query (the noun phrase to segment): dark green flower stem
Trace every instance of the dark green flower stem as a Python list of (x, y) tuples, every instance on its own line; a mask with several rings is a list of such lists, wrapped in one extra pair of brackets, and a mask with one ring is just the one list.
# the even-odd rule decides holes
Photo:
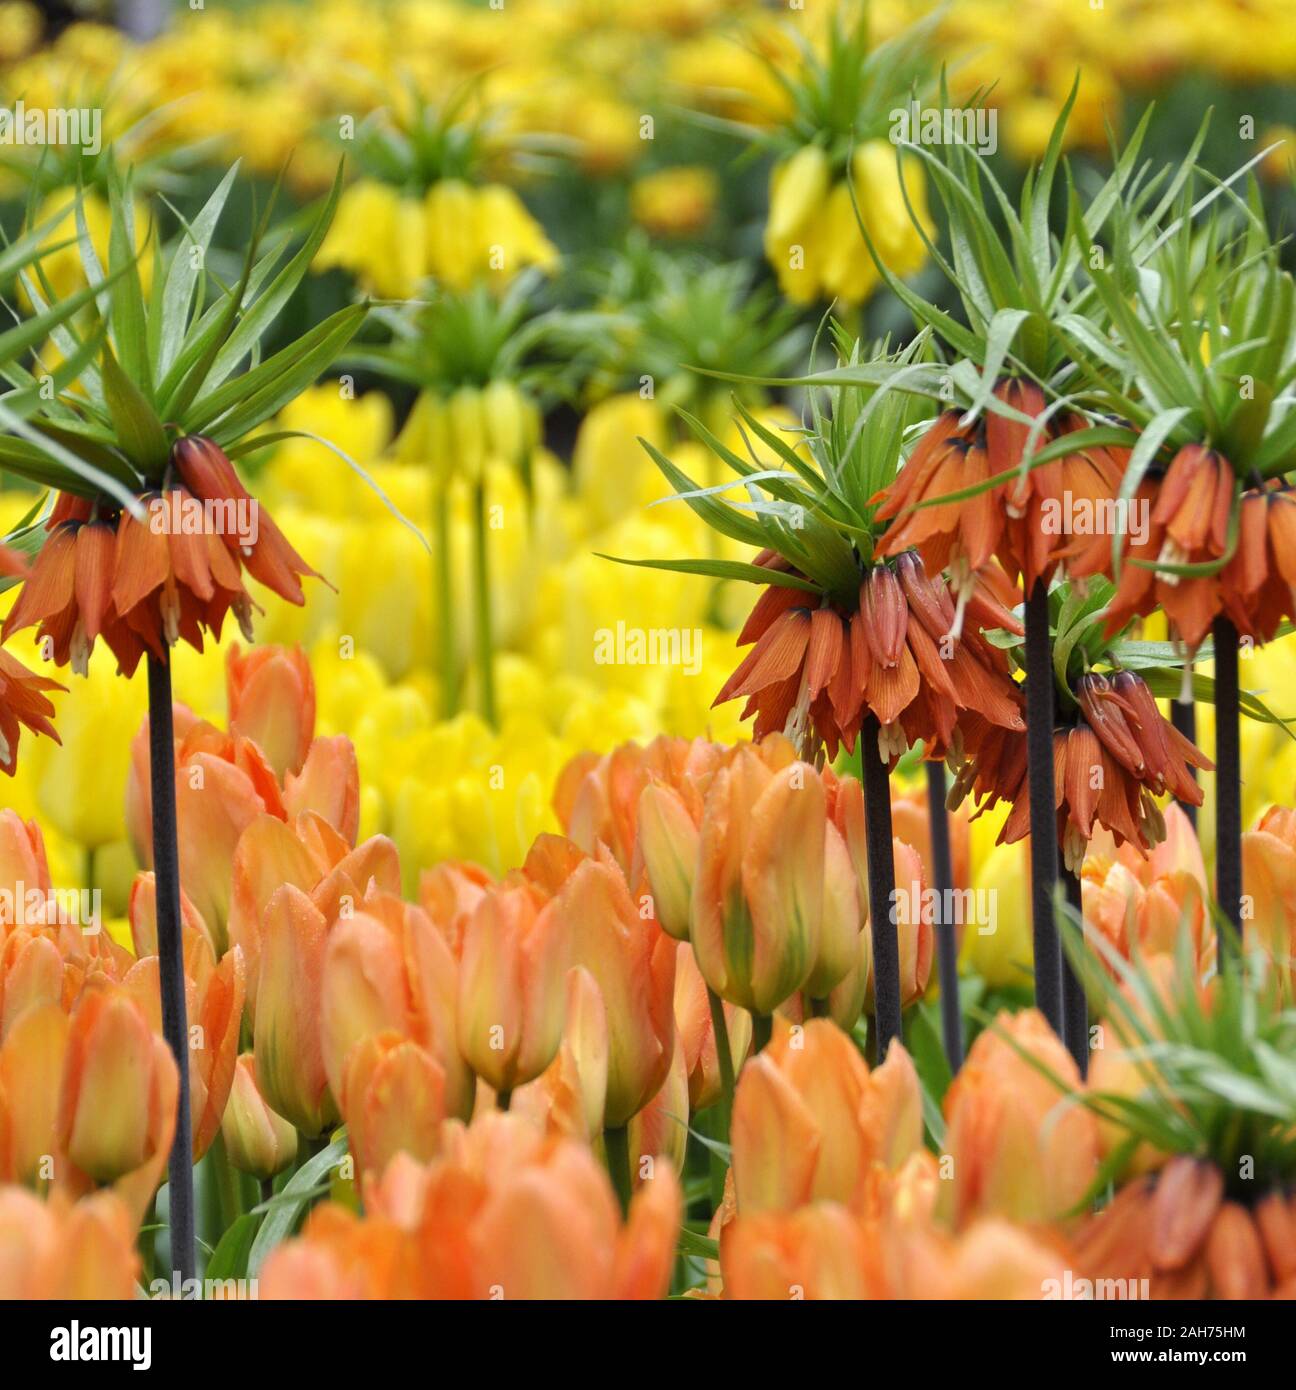
[(609, 1173), (623, 1214), (628, 1213), (632, 1192), (628, 1131), (626, 1125), (604, 1130), (604, 1141)]
[(172, 1266), (182, 1281), (195, 1275), (195, 1221), (190, 1102), (188, 1035), (181, 929), (171, 674), (169, 662), (148, 655), (149, 730), (153, 852), (163, 1036), (175, 1059), (179, 1079), (177, 1119), (169, 1164), (169, 1216)]
[(1034, 971), (1036, 1005), (1057, 1035), (1063, 1037), (1062, 996), (1062, 963), (1059, 937), (1054, 916), (1053, 897), (1058, 868), (1057, 822), (1055, 809), (1053, 735), (1054, 707), (1052, 659), (1047, 584), (1040, 579), (1026, 602), (1025, 623), (1028, 780), (1030, 815), (1030, 849)]

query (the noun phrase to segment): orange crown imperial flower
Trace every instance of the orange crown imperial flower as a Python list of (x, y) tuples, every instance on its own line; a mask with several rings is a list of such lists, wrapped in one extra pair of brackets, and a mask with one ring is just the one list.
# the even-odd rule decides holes
[(249, 641), (254, 603), (243, 583), (242, 570), (293, 604), (305, 602), (300, 576), (319, 577), (298, 555), (260, 504), (245, 491), (229, 459), (213, 441), (194, 435), (175, 442), (164, 488), (139, 495), (146, 514), (143, 519), (105, 503), (61, 493), (45, 525), (48, 535), (3, 629), (3, 636), (36, 624), (40, 640), (51, 639), (53, 660), (84, 675), (95, 643), (102, 636), (126, 676), (132, 674), (146, 651), (162, 659), (168, 647), (183, 639), (201, 652), (204, 630), (218, 640), (226, 613), (232, 610)]
[[(873, 566), (861, 580), (857, 605), (844, 612), (830, 605), (809, 609), (800, 590), (771, 585), (758, 600), (739, 635), (738, 645), (754, 644), (712, 703), (747, 696), (744, 718), (755, 714), (755, 738), (780, 730), (804, 746), (811, 732), (825, 744), (830, 761), (842, 744), (851, 752), (866, 713), (874, 714), (882, 727), (878, 752), (888, 762), (920, 739), (940, 754), (953, 742), (960, 713), (973, 709), (995, 724), (1023, 729), (1019, 699), (1002, 655), (981, 637), (981, 626), (1020, 630), (1019, 624), (979, 580), (971, 586), (964, 605), (974, 620), (962, 633), (959, 609), (942, 580), (931, 578), (918, 554), (906, 553), (893, 562)], [(794, 572), (782, 558), (766, 552), (758, 559), (769, 568)]]
[[(49, 678), (36, 675), (7, 653), (0, 650), (0, 769), (12, 776), (16, 770), (18, 745), (22, 726), (60, 741), (51, 720), (56, 708), (43, 692), (66, 689)], [(15, 549), (0, 545), (0, 577), (25, 578), (30, 571), (26, 557)]]
[(1238, 539), (1233, 557), (1221, 572), (1219, 578), (1223, 607), (1240, 632), (1263, 644), (1273, 639), (1284, 619), (1296, 613), (1296, 499), (1290, 487), (1276, 481), (1261, 488), (1244, 491), (1240, 505)]
[[(1175, 566), (1221, 563), (1228, 553), (1237, 482), (1230, 462), (1215, 450), (1192, 444), (1180, 448), (1159, 483), (1144, 481), (1136, 502), (1152, 507), (1145, 538), (1129, 543), (1118, 588), (1109, 609), (1108, 632), (1116, 632), (1132, 618), (1163, 609), (1188, 646), (1195, 649), (1204, 640), (1221, 608), (1221, 579), (1219, 575), (1185, 576), (1174, 571), (1146, 568), (1148, 563)], [(1258, 593), (1258, 565), (1263, 563), (1263, 536), (1252, 533), (1251, 540), (1262, 548), (1247, 561), (1238, 550), (1234, 582)], [(1250, 618), (1243, 625), (1251, 630)]]
[[(1032, 426), (992, 410), (970, 422), (957, 410), (947, 410), (934, 421), (901, 470), (875, 515), (877, 520), (893, 522), (879, 543), (878, 554), (889, 557), (915, 547), (931, 570), (950, 569), (956, 591), (962, 595), (977, 572), (997, 556), (1010, 576), (1021, 576), (1028, 592), (1063, 560), (1082, 557), (1094, 565), (1094, 538), (1069, 534), (1067, 527), (1054, 525), (1046, 509), (1079, 499), (1110, 503), (1118, 497), (1123, 470), (1120, 451), (1089, 447), (1049, 460), (994, 486), (988, 480), (1021, 468)], [(997, 383), (994, 399), (1022, 416), (1039, 417), (1047, 407), (1043, 393), (1035, 384), (1012, 378)], [(1060, 429), (1042, 427), (1035, 450), (1084, 426), (1069, 416)], [(987, 483), (977, 495), (944, 502), (936, 499)]]
[[(1129, 841), (1144, 855), (1165, 839), (1165, 822), (1155, 799), (1168, 791), (1180, 799), (1199, 806), (1204, 796), (1189, 769), (1214, 770), (1211, 761), (1162, 717), (1143, 678), (1124, 670), (1111, 677), (1089, 672), (1077, 682), (1078, 713), (1072, 726), (1054, 728), (1054, 782), (1059, 838), (1068, 870), (1079, 874), (1096, 822), (1111, 832), (1118, 846)], [(1001, 798), (1013, 805), (996, 842), (1012, 843), (1029, 834), (1030, 817), (1025, 736), (982, 724), (972, 731), (968, 756), (951, 787), (950, 804), (956, 807), (970, 790), (980, 799), (980, 811), (990, 810)]]

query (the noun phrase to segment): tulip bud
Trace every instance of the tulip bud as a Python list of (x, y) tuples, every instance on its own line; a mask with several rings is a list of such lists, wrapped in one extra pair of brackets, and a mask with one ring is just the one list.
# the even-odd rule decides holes
[(248, 1053), (238, 1057), (228, 1102), (221, 1123), (221, 1131), (229, 1160), (234, 1168), (264, 1181), (287, 1168), (295, 1159), (298, 1151), (298, 1132), (289, 1122), (269, 1107), (257, 1086), (254, 1054)]
[(638, 809), (638, 847), (653, 900), (657, 921), (668, 934), (678, 940), (688, 940), (690, 903), (698, 849), (698, 830), (680, 795), (670, 787), (651, 783), (641, 793)]
[[(928, 808), (926, 778), (907, 788), (897, 786), (892, 792), (892, 825), (894, 837), (917, 850), (923, 861), (925, 883), (930, 885), (935, 883), (935, 870), (931, 847), (931, 819)], [(950, 832), (953, 878), (952, 887), (961, 891), (970, 885), (970, 834), (968, 810), (963, 806), (947, 814)], [(955, 923), (956, 939), (961, 942), (963, 923)]]
[(335, 1097), (330, 1092), (322, 1053), (319, 1024), (322, 995), (324, 955), (328, 931), (328, 921), (307, 895), (291, 884), (283, 884), (270, 898), (263, 919), (254, 1033), (257, 1083), (270, 1106), (308, 1136), (317, 1136), (339, 1118)]
[(125, 989), (104, 981), (84, 992), (71, 1016), (61, 1082), (56, 1137), (57, 1147), (77, 1169), (95, 1181), (113, 1184), (137, 1218), (141, 1218), (165, 1169), (175, 1129), (178, 1088), (177, 1067), (165, 1042), (153, 1032), (142, 1009)]
[(227, 660), (227, 697), (230, 733), (252, 739), (258, 745), (281, 782), (286, 772), (299, 772), (311, 745), (315, 720), (315, 687), (309, 663), (301, 647), (260, 646), (243, 655), (237, 645), (231, 647)]
[(460, 962), (457, 1022), (460, 1052), (476, 1073), (498, 1092), (508, 1092), (539, 1075), (552, 1061), (561, 1040), (564, 1004), (562, 981), (569, 964), (569, 939), (566, 925), (530, 886), (497, 889), (482, 900), (466, 925)]
[(474, 864), (444, 862), (423, 870), (420, 876), (418, 896), (421, 906), (448, 943), (456, 959), (460, 953), (463, 934), (468, 917), (488, 891), (492, 883), (491, 876)]
[(153, 1034), (144, 1013), (124, 991), (105, 987), (85, 994), (72, 1017), (59, 1118), (60, 1137), (73, 1163), (96, 1181), (106, 1183), (142, 1165), (149, 1153), (153, 1071), (164, 1066), (169, 1055)]
[(592, 1142), (603, 1130), (608, 1076), (609, 1053), (608, 1024), (602, 996), (592, 975), (584, 968), (574, 967), (567, 976), (566, 1010), (562, 1041), (556, 1056), (540, 1077), (515, 1091), (510, 1108), (511, 1112), (527, 1116), (545, 1131)]
[[(261, 815), (247, 828), (236, 846), (231, 868), (232, 886), (228, 928), (230, 942), (243, 950), (247, 971), (249, 1012), (254, 1016), (259, 986), (263, 914), (275, 890), (288, 883), (308, 893), (330, 868), (326, 853), (276, 816)], [(340, 853), (346, 849), (344, 845), (336, 847)]]
[[(492, 1116), (468, 1135), (458, 1165), (480, 1164), (483, 1151), (492, 1153), (486, 1197), (474, 1220), (472, 1245), (480, 1294), (495, 1284), (516, 1298), (658, 1298), (667, 1286), (679, 1226), (681, 1203), (678, 1180), (666, 1164), (656, 1164), (656, 1175), (635, 1194), (624, 1226), (620, 1223), (613, 1194), (605, 1174), (584, 1145), (544, 1140), (532, 1127), (511, 1116)], [(534, 1251), (545, 1251), (545, 1259), (537, 1261)]]
[(605, 1123), (609, 1128), (622, 1126), (660, 1090), (672, 1061), (675, 946), (641, 904), (636, 906), (622, 872), (607, 851), (600, 860), (585, 860), (570, 876), (551, 906), (571, 937), (574, 963), (585, 967), (596, 981), (604, 1002), (609, 1033), (609, 1059)]
[(795, 762), (772, 774), (751, 749), (741, 748), (730, 766), (717, 772), (707, 793), (699, 835), (698, 869), (691, 902), (691, 936), (701, 972), (716, 994), (752, 1011), (767, 1015), (805, 983), (816, 962), (823, 908), (826, 808), (823, 782), (810, 766)]
[[(1073, 1059), (1039, 1013), (1033, 1010), (1013, 1015), (1002, 1013), (977, 1039), (945, 1098), (946, 1148), (954, 1163), (954, 1178), (948, 1192), (955, 1224), (960, 1226), (976, 1214), (997, 1214), (1025, 1222), (1062, 1221), (1084, 1195), (1097, 1172), (1099, 1141), (1095, 1117), (1081, 1106), (1067, 1105), (1053, 1082), (1015, 1049), (1021, 1048), (1069, 1086), (1078, 1087), (1081, 1081)], [(1013, 1043), (998, 1035), (1009, 1032)]]
[(864, 1011), (872, 989), (872, 942), (871, 931), (867, 925), (857, 934), (855, 961), (845, 977), (827, 995), (825, 1014), (844, 1031), (850, 1032)]
[[(901, 1003), (906, 1007), (925, 994), (930, 975), (934, 945), (933, 919), (926, 898), (926, 880), (921, 856), (910, 846), (897, 838), (893, 839), (895, 898), (882, 909), (887, 921), (897, 933), (900, 962)], [(867, 844), (861, 783), (856, 778), (844, 778), (837, 784), (833, 807), (834, 822), (844, 839), (854, 869), (859, 901), (864, 905), (864, 922), (871, 923), (867, 857)], [(865, 1007), (872, 1007), (871, 971), (867, 981)]]

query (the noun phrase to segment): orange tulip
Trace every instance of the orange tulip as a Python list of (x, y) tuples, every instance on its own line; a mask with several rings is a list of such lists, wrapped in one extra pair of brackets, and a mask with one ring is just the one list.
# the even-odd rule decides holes
[[(24, 821), (14, 810), (0, 809), (0, 890), (6, 891), (8, 902), (17, 903), (19, 892), (36, 888), (45, 891), (52, 887), (42, 832), (35, 821)], [(0, 938), (11, 921), (13, 914), (0, 912)]]
[[(900, 962), (901, 1003), (905, 1008), (924, 995), (929, 981), (934, 949), (933, 917), (926, 897), (928, 884), (923, 862), (917, 850), (897, 837), (893, 839), (893, 868), (897, 898), (885, 911), (897, 934)], [(867, 846), (862, 788), (857, 778), (841, 778), (836, 784), (832, 805), (833, 824), (841, 831), (853, 867), (860, 901), (864, 906), (864, 930), (870, 933), (870, 945), (861, 949), (861, 957), (867, 952), (870, 965), (865, 988), (865, 1006), (872, 1001), (870, 904), (868, 893)]]
[(522, 884), (502, 887), (484, 897), (466, 924), (460, 961), (457, 1018), (459, 1050), (472, 1069), (496, 1091), (507, 1093), (542, 1073), (557, 1053), (562, 1033), (564, 1001), (562, 982), (569, 964), (570, 948), (567, 926), (536, 888)]
[[(891, 799), (892, 807), (892, 825), (894, 837), (915, 849), (921, 857), (926, 881), (934, 884), (935, 877), (930, 838), (930, 818), (928, 808), (927, 784), (925, 777), (918, 782), (893, 786)], [(960, 889), (970, 886), (970, 829), (968, 813), (964, 807), (948, 815), (950, 831), (953, 887)]]
[(322, 1052), (319, 1023), (323, 984), (323, 965), (329, 922), (309, 896), (287, 882), (272, 894), (263, 917), (257, 997), (254, 1016), (254, 1046), (258, 1087), (270, 1106), (307, 1135), (316, 1136), (339, 1119), (336, 1100), (330, 1090)]
[(391, 1031), (365, 1035), (349, 1049), (339, 1098), (363, 1191), (398, 1152), (420, 1161), (434, 1157), (440, 1149), (441, 1122), (445, 1119), (445, 1072), (435, 1057), (413, 1040)]
[(672, 1062), (675, 944), (660, 928), (641, 898), (636, 905), (622, 871), (605, 848), (596, 859), (587, 859), (575, 869), (552, 902), (552, 911), (570, 940), (573, 963), (588, 969), (603, 997), (609, 1036), (608, 1076), (604, 1123), (609, 1129), (625, 1125), (661, 1088)]
[[(266, 810), (282, 817), (282, 799), (275, 777), (256, 745), (245, 739), (231, 739), (178, 704), (174, 709), (176, 740), (176, 812), (181, 885), (209, 926), (219, 953), (226, 949), (232, 857), (242, 831)], [(127, 824), (138, 863), (152, 869), (151, 795), (149, 773), (148, 724), (146, 719), (131, 746), (132, 765), (127, 787)]]
[(18, 1182), (42, 1190), (69, 1177), (55, 1151), (59, 1101), (70, 1022), (56, 1002), (30, 1006), (14, 1022), (0, 1048), (0, 1182)]
[[(136, 959), (158, 954), (155, 874), (150, 871), (138, 873), (132, 883), (128, 901), (127, 914)], [(214, 953), (215, 949), (210, 928), (183, 889), (180, 896), (181, 922), (183, 931), (195, 933), (206, 941)]]
[(245, 656), (236, 643), (229, 651), (226, 668), (228, 719), (231, 735), (252, 739), (260, 748), (278, 778), (300, 772), (311, 745), (314, 730), (316, 702), (314, 681), (308, 660), (302, 648), (267, 645), (252, 648)]
[(680, 1185), (666, 1164), (657, 1164), (657, 1175), (636, 1194), (623, 1224), (607, 1176), (584, 1144), (546, 1136), (520, 1116), (486, 1113), (466, 1129), (454, 1121), (445, 1126), (442, 1155), (425, 1166), (399, 1154), (368, 1193), (364, 1220), (328, 1204), (313, 1211), (301, 1238), (278, 1246), (261, 1275), (261, 1297), (275, 1299), (304, 1297), (570, 1299), (660, 1298), (668, 1287), (681, 1216)]
[(1001, 1219), (986, 1218), (975, 1221), (964, 1233), (952, 1234), (932, 1225), (920, 1225), (897, 1231), (892, 1237), (893, 1251), (889, 1264), (895, 1276), (886, 1296), (913, 1299), (1030, 1301), (1059, 1296), (1065, 1282), (1068, 1261), (1043, 1234), (1039, 1236)]
[(50, 934), (37, 928), (13, 928), (0, 942), (0, 1045), (4, 1042), (18, 1020), (28, 1009), (46, 1004), (58, 1005), (63, 996), (64, 962), (57, 945)]
[[(227, 735), (176, 704), (173, 712), (176, 740), (176, 817), (182, 886), (209, 926), (219, 954), (224, 952), (229, 936), (234, 859), (243, 832), (262, 816), (291, 821), (301, 834), (302, 817), (310, 812), (350, 848), (355, 842), (359, 813), (358, 774), (353, 746), (344, 736), (313, 740), (298, 771), (289, 767), (282, 784), (258, 742), (236, 731)], [(131, 745), (132, 764), (127, 786), (127, 826), (138, 861), (147, 868), (153, 865), (147, 719)], [(330, 867), (342, 854), (330, 851)], [(322, 832), (315, 829), (307, 837), (320, 840)]]
[(1192, 942), (1198, 976), (1204, 978), (1214, 967), (1217, 937), (1207, 910), (1209, 892), (1201, 852), (1189, 819), (1178, 805), (1170, 802), (1165, 809), (1166, 838), (1144, 860), (1128, 842), (1116, 849), (1108, 835), (1090, 845), (1082, 873), (1085, 923), (1100, 932), (1114, 951), (1127, 960), (1136, 952), (1142, 956), (1175, 955), (1181, 933), (1187, 931)]
[(1259, 947), (1268, 956), (1282, 985), (1283, 997), (1288, 1004), (1296, 1000), (1296, 811), (1282, 806), (1273, 806), (1266, 811), (1254, 829), (1242, 835), (1243, 879), (1246, 890), (1244, 921), (1244, 939), (1250, 950)]
[[(193, 1152), (195, 1163), (204, 1155), (217, 1134), (232, 1085), (245, 997), (245, 967), (241, 950), (233, 948), (217, 963), (209, 938), (203, 929), (189, 925), (194, 915), (191, 904), (182, 901), (182, 929), (186, 995), (186, 1014), (189, 1026), (189, 1073)], [(122, 983), (139, 1003), (159, 1037), (162, 1031), (159, 956), (144, 954), (126, 974)], [(132, 910), (148, 918), (148, 926), (141, 929), (132, 915), (132, 928), (136, 933), (137, 951), (146, 932), (156, 940), (155, 887), (151, 875), (141, 875), (132, 894)]]
[(325, 954), (319, 1026), (325, 1067), (332, 1092), (343, 1105), (343, 1081), (350, 1051), (362, 1040), (388, 1031), (409, 1039), (434, 1058), (441, 1075), (439, 1101), (449, 1113), (465, 1118), (471, 1113), (475, 1091), (473, 1076), (458, 1051), (456, 1021), (458, 968), (447, 943), (422, 910), (374, 889), (358, 905), (354, 916), (339, 921), (330, 933)]
[(73, 1203), (57, 1196), (44, 1202), (22, 1188), (0, 1187), (0, 1300), (94, 1299), (127, 1301), (133, 1298), (139, 1262), (134, 1243), (134, 1228), (128, 1208), (112, 1193), (98, 1193)]
[(357, 757), (351, 740), (343, 735), (314, 738), (299, 773), (289, 770), (284, 779), (283, 804), (287, 817), (294, 818), (312, 811), (324, 819), (350, 845), (355, 845), (359, 826), (360, 799)]
[(126, 989), (104, 981), (85, 991), (71, 1015), (61, 1084), (57, 1124), (57, 1147), (83, 1175), (97, 1183), (113, 1183), (138, 1221), (165, 1170), (175, 1128), (178, 1081), (176, 1065), (164, 1041), (154, 1032), (143, 1009)]
[(490, 889), (493, 881), (487, 871), (472, 863), (445, 862), (422, 871), (419, 882), (419, 902), (434, 924), (446, 939), (457, 960), (460, 953), (464, 931), (469, 916)]
[(855, 1216), (836, 1203), (820, 1202), (791, 1211), (760, 1211), (742, 1216), (725, 1226), (720, 1241), (720, 1260), (725, 1298), (739, 1300), (857, 1300), (879, 1296), (867, 1277), (863, 1227)]
[(400, 894), (400, 859), (392, 841), (378, 835), (353, 848), (325, 818), (308, 810), (289, 824), (271, 815), (258, 816), (241, 837), (233, 855), (229, 935), (231, 943), (241, 946), (248, 964), (248, 1004), (255, 1010), (258, 994), (264, 916), (273, 893), (286, 883), (314, 896), (322, 909), (327, 903), (332, 911), (346, 898), (352, 909), (359, 904), (371, 879), (377, 891)]
[(1025, 1222), (1060, 1222), (1083, 1196), (1097, 1172), (1099, 1141), (1096, 1121), (1090, 1111), (1066, 1100), (1053, 1083), (1015, 1049), (1020, 1048), (1069, 1085), (1079, 1088), (1079, 1074), (1071, 1056), (1037, 1010), (1015, 1014), (1002, 1013), (977, 1039), (945, 1098), (946, 1148), (953, 1161), (954, 1175), (949, 1190), (955, 1227), (961, 1227), (978, 1215), (1002, 1215)]
[(819, 952), (825, 881), (826, 806), (823, 780), (808, 764), (793, 762), (773, 772), (754, 749), (741, 747), (729, 765), (716, 773), (708, 790), (700, 830), (698, 868), (692, 891), (691, 936), (701, 972), (709, 985), (722, 999), (766, 1015), (803, 986), (814, 970)]
[(626, 872), (637, 877), (635, 858), (640, 798), (648, 785), (657, 783), (678, 793), (696, 824), (700, 816), (700, 802), (711, 773), (725, 758), (728, 750), (702, 739), (690, 740), (661, 736), (644, 747), (631, 743), (621, 745), (605, 756), (579, 755), (559, 775), (553, 803), (565, 834), (591, 856), (600, 843), (606, 845)]
[(736, 1092), (731, 1136), (735, 1190), (739, 1213), (790, 1209), (823, 1199), (848, 1204), (857, 1199), (872, 1164), (879, 1163), (892, 1170), (922, 1144), (921, 1094), (914, 1068), (902, 1045), (890, 1048), (886, 1061), (872, 1073), (850, 1038), (827, 1019), (813, 1019), (801, 1027), (778, 1020), (771, 1043), (743, 1069)]
[(607, 1015), (600, 989), (588, 970), (578, 966), (570, 970), (567, 977), (565, 1021), (558, 1054), (539, 1077), (514, 1091), (510, 1112), (528, 1117), (546, 1132), (593, 1142), (603, 1129), (608, 1080), (609, 1046)]
[(293, 1126), (269, 1107), (257, 1087), (254, 1055), (246, 1052), (237, 1059), (231, 1091), (221, 1124), (223, 1138), (230, 1163), (237, 1170), (249, 1173), (263, 1182), (288, 1167), (295, 1160), (298, 1149), (298, 1134)]

